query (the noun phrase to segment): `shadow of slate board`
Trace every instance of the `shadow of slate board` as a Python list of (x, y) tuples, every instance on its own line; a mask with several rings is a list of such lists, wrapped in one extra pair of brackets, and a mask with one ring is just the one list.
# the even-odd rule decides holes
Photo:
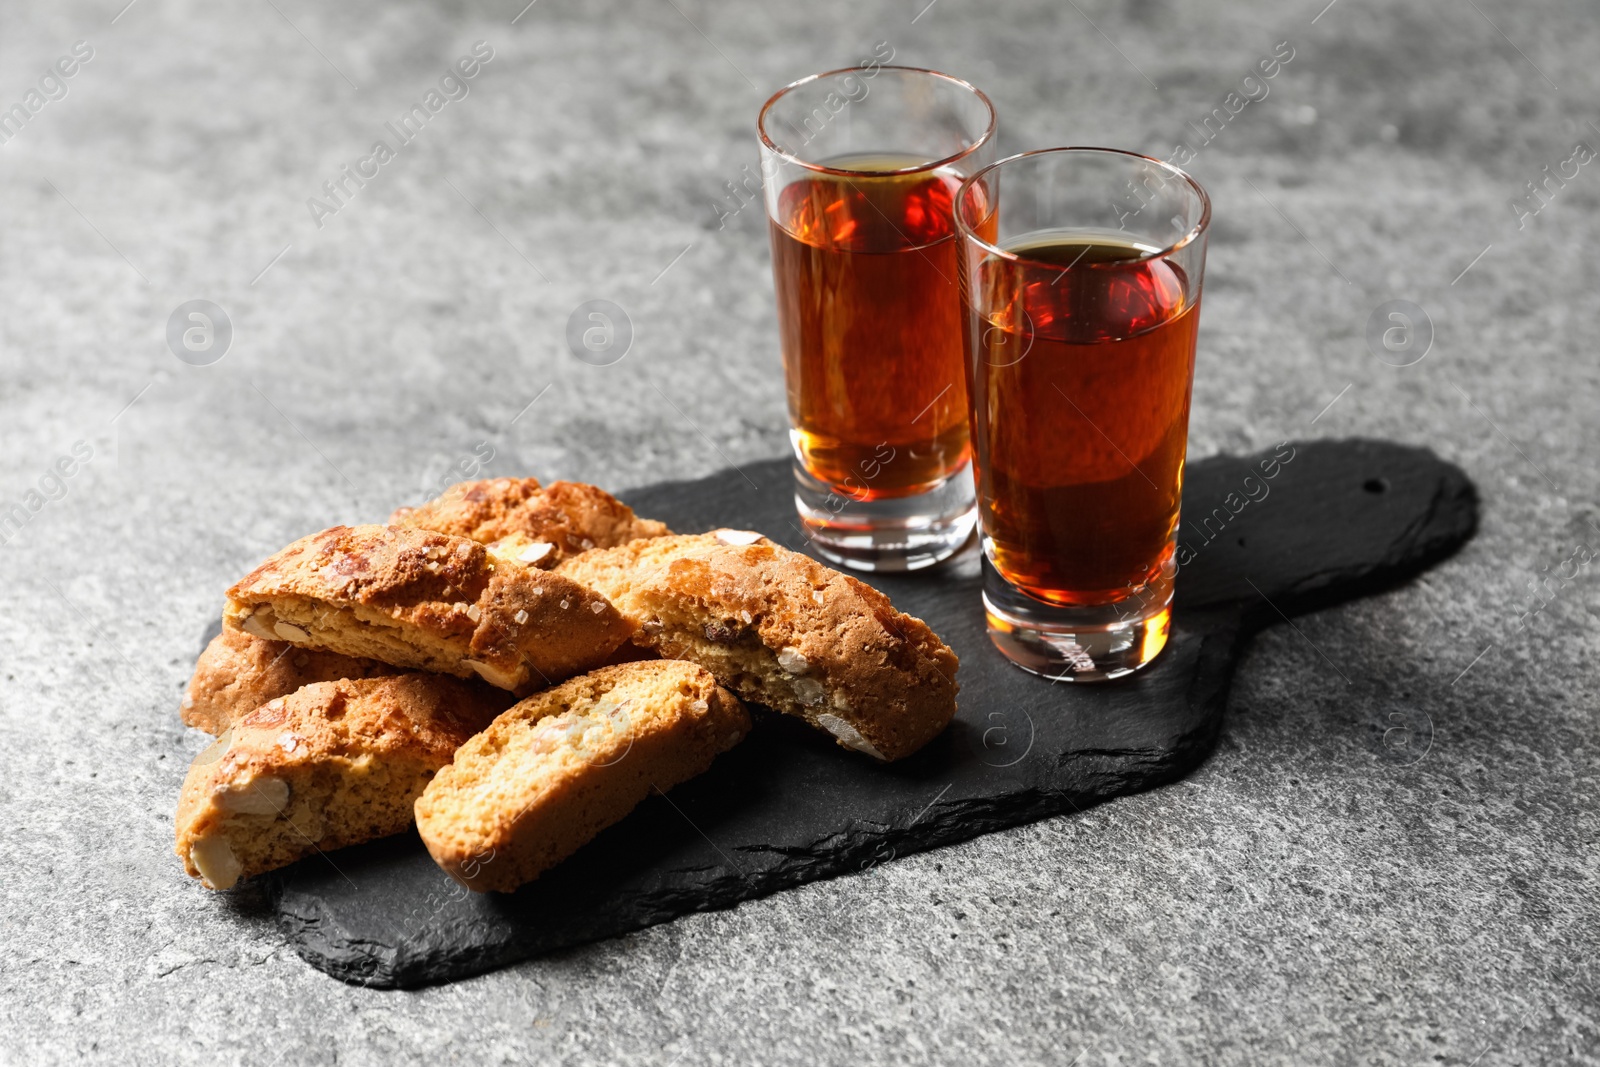
[[(758, 710), (754, 733), (701, 777), (651, 799), (560, 866), (512, 895), (472, 894), (458, 888), (432, 863), (413, 833), (306, 860), (263, 882), (289, 941), (310, 964), (347, 982), (382, 987), (413, 987), (466, 977), (559, 948), (611, 937), (696, 911), (721, 908), (803, 883), (861, 870), (884, 860), (1062, 813), (1176, 780), (1204, 761), (1218, 733), (1233, 668), (1254, 629), (1404, 581), (1460, 547), (1477, 527), (1477, 495), (1464, 473), (1427, 451), (1372, 440), (1297, 443), (1256, 457), (1213, 457), (1187, 469), (1174, 633), (1159, 661), (1130, 679), (1092, 687), (1055, 683), (1022, 672), (1001, 659), (986, 637), (975, 546), (932, 572), (870, 578), (903, 610), (926, 620), (960, 655), (960, 713), (947, 731), (917, 755), (889, 766), (843, 749), (797, 721)], [(774, 460), (626, 494), (635, 509), (687, 533), (723, 526), (756, 529), (795, 549), (805, 544), (794, 518), (788, 460)]]

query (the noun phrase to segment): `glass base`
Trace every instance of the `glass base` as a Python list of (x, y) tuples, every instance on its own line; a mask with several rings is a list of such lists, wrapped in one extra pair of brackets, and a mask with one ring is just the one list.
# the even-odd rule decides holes
[(1055, 681), (1100, 682), (1127, 676), (1152, 662), (1166, 644), (1170, 627), (1171, 603), (1176, 567), (1169, 567), (1162, 575), (1115, 604), (1089, 607), (1065, 607), (1049, 604), (1020, 591), (1005, 581), (986, 555), (982, 561), (984, 584), (983, 597), (990, 639), (1003, 655), (1023, 669)]
[(969, 540), (976, 523), (976, 496), (969, 459), (951, 476), (922, 493), (903, 497), (863, 501), (836, 492), (833, 487), (809, 474), (797, 458), (794, 462), (796, 508), (807, 535), (821, 556), (833, 563), (864, 572), (902, 572), (923, 569), (951, 557)]

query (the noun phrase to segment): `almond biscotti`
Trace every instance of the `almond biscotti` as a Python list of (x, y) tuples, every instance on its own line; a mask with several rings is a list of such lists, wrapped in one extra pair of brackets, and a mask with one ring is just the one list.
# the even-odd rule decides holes
[(706, 534), (673, 534), (647, 540), (638, 540), (608, 549), (595, 549), (562, 561), (555, 571), (603, 594), (636, 626), (643, 620), (631, 608), (632, 591), (673, 560), (693, 550), (722, 544), (734, 546), (765, 542), (763, 535), (750, 531), (720, 529)]
[(543, 487), (536, 479), (501, 478), (455, 484), (434, 500), (417, 507), (399, 509), (389, 519), (393, 525), (421, 528), (467, 538), (487, 544), (504, 540), (515, 547), (518, 560), (547, 569), (565, 558), (590, 549), (612, 547), (638, 539), (660, 537), (670, 532), (664, 523), (637, 517), (631, 509), (597, 486), (561, 481)]
[(631, 627), (603, 596), (557, 574), (494, 558), (476, 541), (420, 529), (368, 525), (338, 526), (299, 540), (269, 559), (228, 590), (224, 627), (261, 637), (391, 664), (465, 677), (479, 676), (495, 687), (524, 693), (603, 664), (628, 637)]
[(458, 746), (483, 727), (513, 698), (487, 687), (437, 675), (403, 674), (387, 677), (314, 683), (247, 713), (194, 760), (185, 779), (175, 820), (176, 849), (189, 874), (213, 889), (227, 889), (243, 878), (274, 869), (306, 856), (404, 831), (412, 823), (414, 802), (437, 770), (449, 763)]
[(770, 542), (741, 545), (714, 543), (688, 547), (621, 592), (627, 612), (641, 628), (633, 640), (667, 658), (697, 662), (741, 697), (800, 718), (832, 734), (840, 744), (888, 762), (908, 756), (940, 733), (956, 712), (958, 656), (920, 620), (896, 611), (886, 596), (864, 583)]
[(383, 676), (399, 673), (399, 669), (386, 664), (315, 649), (298, 648), (282, 640), (268, 640), (243, 632), (224, 628), (208, 645), (198, 659), (180, 710), (183, 723), (218, 736), (242, 716), (272, 700), (316, 682)]
[(431, 855), (455, 880), (476, 891), (508, 891), (537, 877), (626, 815), (653, 791), (664, 791), (707, 770), (716, 756), (741, 740), (751, 728), (747, 711), (708, 672), (688, 662), (654, 661), (606, 667), (519, 702), (459, 749), (453, 762), (434, 777), (415, 804), (417, 828)]

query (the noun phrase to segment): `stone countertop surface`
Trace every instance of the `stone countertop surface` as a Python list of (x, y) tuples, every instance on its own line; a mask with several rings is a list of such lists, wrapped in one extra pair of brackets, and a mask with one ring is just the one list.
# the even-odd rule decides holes
[[(1600, 244), (1600, 26), (1582, 3), (1303, 2), (713, 3), (708, 0), (351, 2), (28, 1), (7, 6), (0, 35), (0, 108), (23, 107), (0, 146), (0, 508), (24, 510), (0, 535), (0, 811), (0, 1062), (745, 1064), (1600, 1063), (1596, 761), (1600, 519), (1596, 249)], [(1425, 445), (1463, 466), (1482, 487), (1483, 529), (1461, 554), (1407, 587), (1264, 632), (1240, 668), (1217, 753), (1172, 787), (439, 988), (390, 993), (342, 985), (300, 962), (250, 903), (202, 891), (171, 854), (172, 812), (185, 765), (205, 740), (177, 721), (179, 689), (227, 584), (289, 539), (336, 522), (373, 521), (466, 470), (586, 479), (619, 489), (783, 451), (785, 420), (762, 207), (754, 199), (756, 108), (782, 82), (870, 57), (883, 41), (898, 63), (945, 69), (982, 85), (1002, 113), (1001, 150), (1073, 143), (1190, 153), (1215, 205), (1190, 454), (1253, 450), (1287, 438), (1369, 435)], [(616, 362), (576, 359), (565, 338), (575, 308), (611, 300), (631, 322), (631, 345)], [(193, 299), (221, 307), (232, 335), (218, 360), (220, 331), (185, 363), (168, 347), (168, 319)], [(1380, 362), (1366, 338), (1377, 308), (1396, 299), (1420, 306), (1410, 366)], [(384, 139), (395, 150), (365, 185), (326, 211), (307, 206)], [(432, 90), (448, 95), (409, 144), (387, 129)], [(476, 45), (490, 55), (464, 85), (440, 79)], [(1274, 50), (1293, 52), (1270, 81), (1244, 81)]]

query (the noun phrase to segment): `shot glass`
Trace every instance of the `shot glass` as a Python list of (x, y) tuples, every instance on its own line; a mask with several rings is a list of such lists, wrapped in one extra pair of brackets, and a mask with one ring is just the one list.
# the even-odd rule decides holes
[(954, 200), (962, 181), (990, 161), (995, 115), (988, 98), (968, 83), (931, 70), (870, 65), (803, 78), (777, 92), (761, 109), (758, 125), (794, 459), (795, 501), (800, 520), (821, 554), (834, 562), (863, 571), (914, 570), (945, 559), (967, 542), (976, 521), (970, 455)]
[(972, 175), (958, 191), (957, 224), (962, 243), (961, 271), (984, 576), (983, 595), (990, 637), (1003, 654), (1027, 670), (1064, 681), (1117, 679), (1151, 662), (1166, 644), (1177, 564), (1175, 554), (1210, 204), (1205, 190), (1182, 170), (1139, 154), (1098, 148), (1057, 148), (1014, 155)]

